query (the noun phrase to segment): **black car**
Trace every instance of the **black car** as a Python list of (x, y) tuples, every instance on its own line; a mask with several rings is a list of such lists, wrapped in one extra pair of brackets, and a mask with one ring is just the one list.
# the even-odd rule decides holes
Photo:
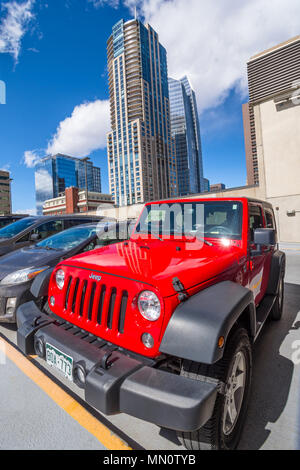
[(0, 229), (0, 256), (1, 256), (10, 252), (33, 244), (54, 234), (77, 225), (86, 223), (99, 221), (101, 218), (96, 216), (64, 215), (58, 216), (29, 216)]
[[(101, 246), (122, 241), (129, 238), (129, 228), (130, 222), (115, 223), (109, 222), (101, 222), (97, 223), (80, 225), (54, 235), (30, 247), (23, 248), (3, 256), (0, 259), (0, 322), (11, 323), (15, 323), (15, 314), (18, 306), (30, 300), (35, 300), (41, 308), (45, 303), (47, 297), (36, 299), (31, 292), (32, 283), (38, 281), (38, 277), (46, 274), (48, 284), (52, 270), (60, 260), (68, 258), (84, 252), (89, 251)], [(45, 293), (49, 290), (44, 278), (43, 278)]]
[(12, 215), (0, 216), (0, 229), (8, 225), (24, 218), (25, 217), (29, 216), (28, 215), (14, 214), (10, 214)]

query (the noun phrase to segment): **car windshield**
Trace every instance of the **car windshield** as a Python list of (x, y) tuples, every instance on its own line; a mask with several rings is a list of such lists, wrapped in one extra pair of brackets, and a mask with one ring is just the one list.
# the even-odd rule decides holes
[(170, 203), (158, 204), (151, 204), (145, 207), (142, 213), (136, 229), (136, 234), (144, 234), (157, 236), (171, 236), (188, 237), (193, 236), (209, 238), (220, 238), (241, 239), (242, 229), (242, 203), (235, 201), (204, 201), (202, 202)]
[(25, 218), (17, 221), (7, 226), (0, 229), (0, 238), (12, 238), (20, 233), (27, 228), (36, 223), (37, 219), (32, 217), (27, 217)]
[(60, 250), (67, 251), (77, 247), (83, 242), (91, 237), (96, 234), (97, 226), (80, 226), (74, 227), (51, 236), (44, 240), (36, 244), (35, 247), (42, 248)]
[(8, 219), (10, 218), (4, 219), (6, 218), (0, 218), (0, 228), (5, 226), (8, 225), (8, 224), (13, 222), (13, 220)]

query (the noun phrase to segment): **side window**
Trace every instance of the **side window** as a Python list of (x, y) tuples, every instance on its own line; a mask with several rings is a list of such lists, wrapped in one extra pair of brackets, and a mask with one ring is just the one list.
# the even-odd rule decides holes
[(96, 240), (96, 244), (95, 248), (102, 247), (100, 246), (105, 246), (123, 241), (122, 233), (118, 234), (118, 230), (115, 229), (115, 226), (114, 228), (107, 231), (103, 232), (98, 236)]
[(32, 232), (32, 234), (37, 234), (39, 235), (39, 239), (42, 240), (63, 230), (64, 229), (63, 222), (62, 220), (55, 220), (53, 221), (47, 222), (35, 228)]
[(80, 218), (69, 219), (65, 219), (65, 227), (66, 229), (69, 228), (79, 225), (88, 223), (92, 221), (92, 219), (89, 219), (87, 216), (86, 218), (78, 219)]
[(84, 247), (83, 252), (87, 252), (105, 246), (122, 241), (118, 239), (111, 239), (113, 238), (107, 239), (100, 238), (102, 239), (97, 238)]
[(255, 229), (259, 228), (263, 228), (263, 220), (261, 207), (259, 205), (251, 204), (249, 206), (249, 225), (251, 236), (251, 240), (253, 240), (253, 233)]
[(100, 239), (98, 237), (97, 240), (97, 247), (102, 246), (104, 246), (119, 242), (123, 241), (122, 239), (118, 238), (118, 235), (115, 230), (111, 230), (107, 232), (106, 232), (102, 235)]
[(91, 251), (98, 247), (97, 245), (97, 241), (98, 239), (94, 240), (92, 240), (89, 244), (84, 247), (82, 251), (85, 252)]
[(266, 225), (267, 228), (271, 228), (275, 229), (275, 226), (273, 214), (269, 209), (265, 209), (265, 213)]
[(22, 243), (30, 241), (30, 238), (31, 232), (29, 232), (25, 235), (20, 239), (16, 241), (18, 242), (16, 243)]
[(104, 240), (105, 244), (110, 244), (120, 242), (127, 240), (128, 240), (128, 226), (124, 224), (116, 224), (118, 225), (113, 225), (113, 227), (106, 232), (103, 233), (101, 237), (102, 243), (102, 245)]

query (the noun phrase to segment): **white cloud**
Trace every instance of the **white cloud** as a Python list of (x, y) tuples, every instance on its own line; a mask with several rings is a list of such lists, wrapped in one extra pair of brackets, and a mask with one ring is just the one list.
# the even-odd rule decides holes
[(20, 209), (13, 212), (16, 214), (21, 214), (36, 215), (36, 208), (32, 208), (30, 209)]
[(29, 168), (33, 168), (39, 160), (40, 158), (40, 152), (35, 150), (33, 151), (28, 150), (30, 151), (24, 151), (24, 159), (25, 165)]
[(107, 5), (112, 7), (114, 8), (118, 8), (120, 2), (118, 1), (120, 0), (88, 0), (88, 2), (93, 4), (96, 8), (99, 8)]
[(40, 51), (36, 48), (31, 48), (31, 47), (27, 49), (29, 51), (35, 53), (39, 53)]
[(55, 134), (49, 143), (46, 153), (50, 154), (63, 153), (72, 156), (79, 157), (83, 157), (98, 149), (106, 148), (106, 135), (110, 128), (109, 100), (96, 100), (96, 101), (84, 103), (75, 107), (70, 117), (60, 122)]
[[(92, 102), (86, 102), (75, 107), (71, 115), (59, 123), (55, 134), (50, 140), (46, 149), (28, 150), (24, 152), (23, 161), (28, 168), (34, 168), (40, 159), (47, 155), (53, 155), (60, 153), (76, 157), (83, 157), (88, 155), (95, 150), (106, 148), (106, 137), (107, 133), (110, 129), (110, 113), (108, 100), (97, 100)], [(39, 180), (43, 181), (43, 174)]]
[(34, 18), (33, 10), (34, 0), (28, 0), (22, 3), (14, 1), (2, 4), (2, 9), (6, 12), (6, 16), (3, 16), (0, 23), (0, 53), (8, 53), (12, 55), (17, 63), (21, 47), (21, 41), (27, 30), (31, 20)]
[(0, 170), (5, 171), (9, 171), (10, 169), (10, 164), (5, 164), (4, 166), (0, 167)]
[[(167, 48), (168, 58), (169, 75), (175, 78), (180, 78), (187, 73), (197, 94), (199, 106), (201, 110), (217, 106), (224, 101), (230, 89), (234, 88), (245, 97), (247, 93), (247, 87), (246, 64), (250, 57), (256, 53), (299, 34), (300, 26), (300, 0), (249, 0), (245, 1), (235, 0), (167, 0), (138, 0), (139, 13), (158, 32), (161, 43)], [(123, 0), (132, 10), (137, 2), (130, 0)]]

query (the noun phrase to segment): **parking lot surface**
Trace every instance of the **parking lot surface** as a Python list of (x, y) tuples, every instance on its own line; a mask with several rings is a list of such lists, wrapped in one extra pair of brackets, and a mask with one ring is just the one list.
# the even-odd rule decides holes
[[(26, 368), (20, 366), (20, 352), (13, 361), (8, 355), (1, 352), (0, 357), (0, 428), (6, 432), (0, 432), (0, 449), (93, 449), (116, 448), (144, 448), (148, 450), (182, 450), (175, 433), (123, 414), (110, 417), (104, 417), (83, 404), (83, 392), (37, 359), (36, 364), (42, 366), (43, 373), (33, 363), (27, 375)], [(292, 360), (296, 353), (295, 342), (300, 339), (300, 250), (294, 246), (282, 246), (287, 255), (284, 314), (280, 323), (268, 321), (254, 347), (252, 394), (245, 428), (239, 449), (300, 449), (300, 363)], [(14, 327), (0, 326), (0, 334), (12, 344), (11, 349), (16, 343), (16, 332)], [(44, 375), (35, 381), (32, 376), (34, 370)]]

